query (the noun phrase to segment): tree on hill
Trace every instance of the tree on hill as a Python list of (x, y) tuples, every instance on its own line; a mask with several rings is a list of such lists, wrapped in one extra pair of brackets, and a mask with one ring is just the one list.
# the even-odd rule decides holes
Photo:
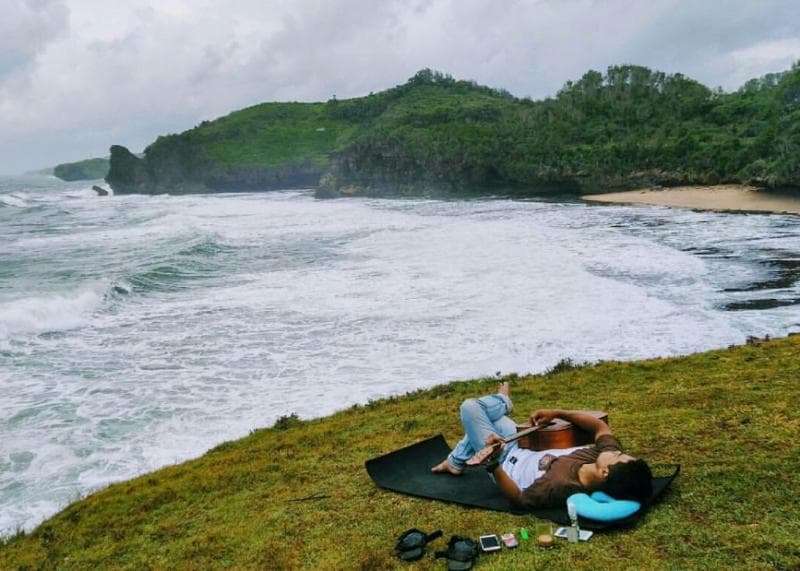
[(568, 81), (554, 97), (538, 101), (516, 98), (507, 92), (423, 68), (402, 85), (363, 97), (317, 103), (263, 103), (202, 124), (181, 134), (161, 137), (146, 150), (145, 166), (155, 184), (173, 185), (187, 179), (201, 188), (233, 188), (246, 182), (249, 187), (279, 188), (324, 179), (327, 190), (334, 194), (342, 187), (370, 193), (457, 191), (503, 186), (533, 193), (551, 189), (589, 191), (654, 184), (737, 182), (774, 186), (800, 186), (800, 69), (797, 64), (788, 71), (751, 80), (733, 94), (713, 90), (681, 74), (668, 74), (635, 65), (611, 66), (603, 73), (591, 69), (576, 81)]

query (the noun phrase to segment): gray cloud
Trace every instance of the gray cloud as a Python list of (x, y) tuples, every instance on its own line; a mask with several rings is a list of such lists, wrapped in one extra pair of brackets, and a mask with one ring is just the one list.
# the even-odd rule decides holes
[(68, 11), (62, 0), (8, 0), (2, 7), (2, 18), (0, 18), (0, 83), (11, 74), (31, 67), (38, 56), (48, 44), (58, 39), (68, 28)]
[(800, 55), (800, 4), (791, 0), (692, 2), (685, 0), (636, 1), (630, 0), (521, 0), (499, 3), (486, 0), (293, 1), (232, 0), (224, 6), (212, 0), (134, 0), (119, 4), (96, 0), (13, 0), (0, 23), (0, 172), (13, 172), (106, 153), (110, 143), (123, 143), (138, 151), (160, 134), (176, 132), (244, 106), (270, 100), (319, 100), (357, 96), (400, 84), (423, 66), (537, 98), (553, 95), (568, 79), (575, 79), (591, 68), (603, 71), (611, 64), (633, 63), (693, 77), (712, 87), (735, 89), (749, 78), (788, 68)]

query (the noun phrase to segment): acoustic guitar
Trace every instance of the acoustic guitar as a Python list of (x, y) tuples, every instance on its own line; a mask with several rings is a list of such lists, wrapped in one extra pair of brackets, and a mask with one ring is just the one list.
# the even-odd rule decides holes
[[(536, 450), (561, 449), (594, 444), (593, 434), (576, 426), (570, 422), (558, 418), (546, 424), (532, 425), (530, 423), (518, 424), (516, 434), (503, 440), (506, 444), (518, 440), (518, 446), (522, 448)], [(502, 443), (498, 443), (484, 448), (467, 461), (467, 465), (473, 466), (481, 464), (489, 458)], [(608, 425), (608, 413), (603, 411), (578, 411), (593, 416)]]

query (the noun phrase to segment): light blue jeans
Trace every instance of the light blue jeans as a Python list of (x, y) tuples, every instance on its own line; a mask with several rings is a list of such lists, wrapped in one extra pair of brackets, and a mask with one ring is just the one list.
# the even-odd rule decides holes
[[(448, 456), (449, 463), (456, 469), (461, 470), (465, 469), (466, 461), (486, 446), (486, 439), (492, 432), (505, 438), (516, 434), (516, 423), (507, 416), (513, 408), (510, 398), (499, 393), (477, 398), (469, 398), (462, 403), (460, 409), (460, 419), (466, 435), (459, 441)], [(510, 450), (516, 447), (516, 441), (505, 447), (500, 459), (501, 463)]]

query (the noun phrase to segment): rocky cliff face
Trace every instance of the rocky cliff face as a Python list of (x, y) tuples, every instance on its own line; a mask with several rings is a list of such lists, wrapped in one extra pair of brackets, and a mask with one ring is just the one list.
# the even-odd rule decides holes
[(116, 145), (111, 147), (110, 168), (106, 180), (116, 194), (184, 194), (189, 193), (253, 191), (316, 187), (324, 168), (311, 164), (296, 164), (272, 168), (227, 167), (207, 160), (201, 148), (176, 141), (177, 143), (147, 151), (143, 159), (138, 158), (125, 147)]
[(110, 164), (109, 171), (105, 178), (106, 182), (111, 186), (116, 194), (124, 194), (137, 193), (152, 194), (153, 180), (149, 173), (144, 160), (137, 157), (126, 148), (117, 144), (110, 147)]
[(233, 191), (252, 191), (286, 189), (311, 188), (316, 187), (323, 173), (323, 168), (312, 164), (294, 164), (282, 167), (268, 168), (218, 168), (207, 174), (204, 182), (209, 189), (220, 192)]

